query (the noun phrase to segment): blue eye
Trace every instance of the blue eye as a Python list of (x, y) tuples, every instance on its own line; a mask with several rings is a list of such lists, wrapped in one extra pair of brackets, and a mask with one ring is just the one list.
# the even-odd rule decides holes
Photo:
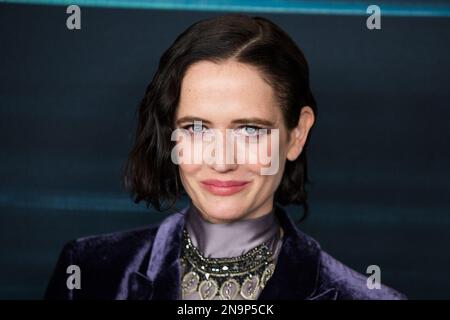
[(262, 128), (257, 126), (253, 126), (247, 125), (239, 128), (238, 131), (241, 134), (248, 136), (259, 136), (267, 133), (269, 131), (265, 128)]
[(203, 125), (198, 125), (196, 124), (191, 127), (193, 127), (193, 131), (196, 132), (202, 132), (203, 130)]
[(192, 133), (204, 133), (208, 130), (204, 125), (198, 124), (191, 124), (183, 127), (183, 129), (185, 129)]
[(259, 130), (253, 127), (246, 127), (246, 133), (250, 135), (253, 135), (257, 133), (258, 131)]

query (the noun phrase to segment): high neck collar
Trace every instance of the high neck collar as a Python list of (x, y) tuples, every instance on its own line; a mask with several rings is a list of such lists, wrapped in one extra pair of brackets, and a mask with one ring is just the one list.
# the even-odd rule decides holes
[(270, 241), (268, 246), (275, 246), (277, 238), (276, 236), (279, 229), (279, 223), (275, 215), (273, 210), (262, 216), (254, 219), (239, 220), (227, 223), (214, 224), (208, 221), (203, 217), (198, 209), (191, 203), (187, 214), (186, 227), (194, 246), (196, 246), (205, 257), (214, 258), (233, 257), (241, 255), (266, 241)]

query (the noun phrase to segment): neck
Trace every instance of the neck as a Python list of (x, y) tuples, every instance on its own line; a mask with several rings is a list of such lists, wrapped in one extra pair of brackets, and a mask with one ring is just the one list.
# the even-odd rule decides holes
[(263, 215), (253, 219), (238, 220), (231, 222), (216, 224), (205, 220), (199, 210), (191, 203), (187, 218), (186, 228), (191, 238), (193, 245), (196, 246), (205, 257), (215, 258), (226, 257), (235, 257), (243, 254), (262, 243), (269, 240), (275, 243), (275, 239), (279, 228), (279, 224), (273, 209)]

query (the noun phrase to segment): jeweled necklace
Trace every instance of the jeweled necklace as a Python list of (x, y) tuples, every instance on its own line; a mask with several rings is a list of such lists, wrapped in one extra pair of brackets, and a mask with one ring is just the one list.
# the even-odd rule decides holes
[(243, 298), (250, 300), (255, 300), (259, 288), (263, 289), (274, 272), (275, 267), (273, 254), (269, 248), (269, 240), (257, 246), (241, 256), (228, 258), (207, 258), (193, 245), (188, 233), (185, 229), (183, 235), (183, 242), (181, 258), (181, 262), (186, 271), (181, 283), (183, 297), (197, 291), (201, 299), (206, 300), (212, 300), (218, 295), (220, 299), (227, 300), (232, 300), (240, 293)]

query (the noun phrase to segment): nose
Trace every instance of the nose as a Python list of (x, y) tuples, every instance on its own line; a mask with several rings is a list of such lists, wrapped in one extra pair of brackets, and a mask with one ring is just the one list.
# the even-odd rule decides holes
[(212, 142), (211, 151), (212, 158), (208, 165), (210, 168), (218, 172), (223, 173), (230, 171), (236, 170), (238, 165), (236, 159), (236, 155), (234, 141), (232, 134), (231, 133), (227, 139), (227, 133), (226, 129), (220, 130), (216, 128)]

